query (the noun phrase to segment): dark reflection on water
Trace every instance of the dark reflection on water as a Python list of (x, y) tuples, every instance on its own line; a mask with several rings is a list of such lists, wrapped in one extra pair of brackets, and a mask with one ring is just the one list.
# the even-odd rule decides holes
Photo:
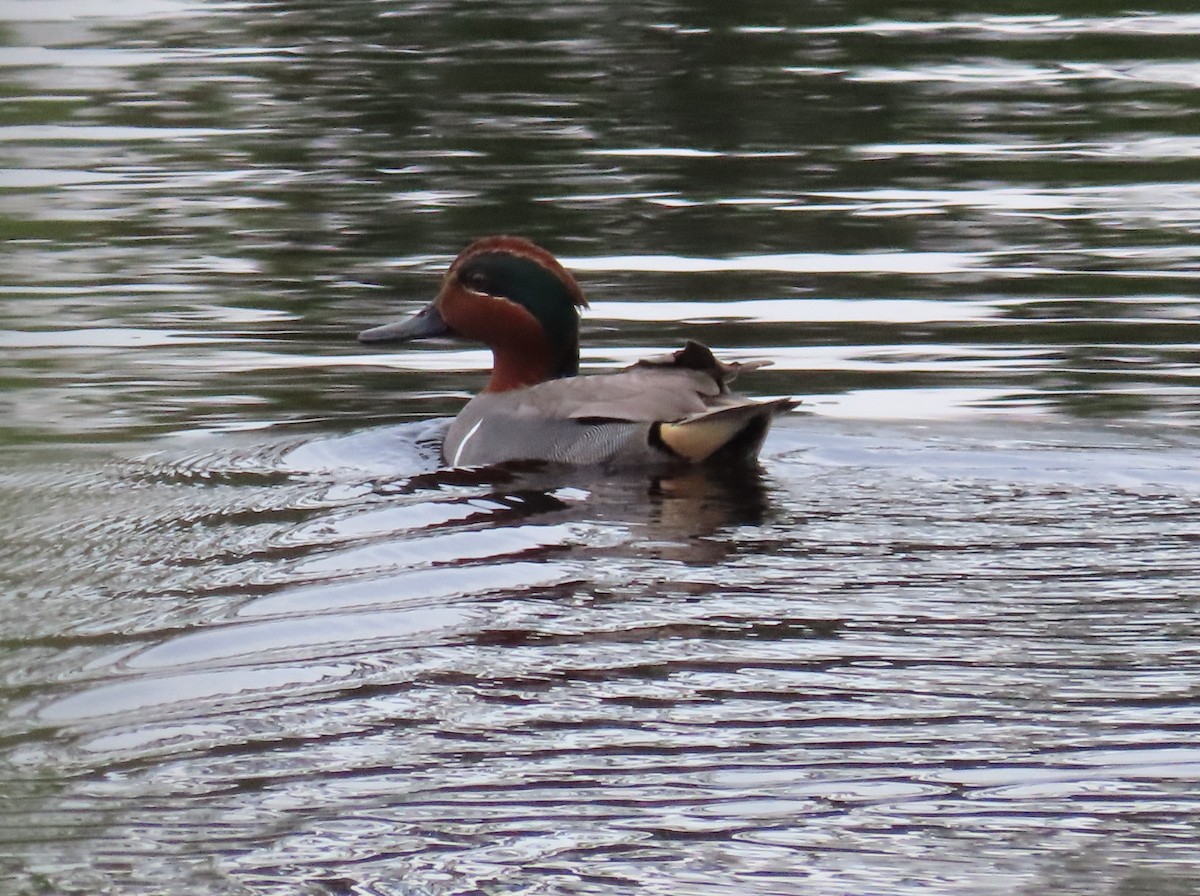
[[(430, 295), (439, 268), (471, 238), (490, 231), (522, 231), (574, 259), (595, 306), (586, 335), (590, 360), (598, 366), (690, 336), (758, 351), (782, 363), (758, 389), (810, 395), (819, 411), (873, 416), (913, 393), (925, 413), (1042, 409), (1170, 423), (1195, 421), (1197, 209), (1193, 38), (1200, 27), (1191, 11), (1082, 9), (1023, 16), (827, 5), (772, 4), (745, 11), (672, 5), (425, 4), (401, 10), (346, 3), (335, 20), (303, 2), (242, 9), (163, 3), (151, 12), (95, 9), (65, 1), (7, 13), (6, 110), (0, 118), (0, 207), (10, 241), (1, 278), (8, 440), (41, 442), (106, 432), (113, 438), (302, 421), (390, 420), (449, 413), (446, 396), (475, 386), (459, 374), (487, 363), (478, 352), (440, 365), (422, 351), (394, 356), (407, 373), (382, 370), (346, 336)], [(721, 309), (753, 299), (761, 304), (733, 317)]]
[[(970, 10), (959, 5), (594, 3), (254, 4), (0, 2), (0, 584), (0, 871), (11, 893), (921, 893), (1193, 893), (1199, 886), (1197, 687), (1200, 487), (1197, 435), (1197, 13), (1177, 4)], [(541, 239), (577, 271), (593, 304), (584, 322), (584, 370), (607, 369), (696, 337), (732, 356), (774, 360), (738, 386), (751, 394), (805, 399), (770, 435), (761, 471), (628, 475), (562, 469), (438, 470), (443, 421), (480, 385), (489, 356), (471, 346), (429, 345), (386, 354), (357, 347), (352, 334), (428, 300), (446, 263), (471, 237), (502, 230)]]

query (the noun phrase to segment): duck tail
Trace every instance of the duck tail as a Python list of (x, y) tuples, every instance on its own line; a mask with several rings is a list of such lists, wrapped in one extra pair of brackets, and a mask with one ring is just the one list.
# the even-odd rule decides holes
[(665, 422), (655, 424), (650, 438), (677, 457), (695, 463), (723, 460), (750, 460), (757, 456), (774, 416), (795, 407), (798, 403), (788, 398), (765, 402), (751, 402), (718, 409), (671, 423)]

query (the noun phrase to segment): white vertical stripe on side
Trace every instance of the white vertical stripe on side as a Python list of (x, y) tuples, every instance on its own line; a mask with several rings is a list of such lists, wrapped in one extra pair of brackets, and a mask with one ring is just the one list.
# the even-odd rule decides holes
[(463, 438), (459, 444), (451, 464), (454, 467), (459, 466), (460, 459), (468, 442), (481, 426), (483, 420), (481, 417), (471, 428)]

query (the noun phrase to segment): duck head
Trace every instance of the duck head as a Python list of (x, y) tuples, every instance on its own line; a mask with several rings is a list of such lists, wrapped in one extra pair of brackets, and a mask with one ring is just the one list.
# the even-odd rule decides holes
[(525, 239), (508, 236), (492, 236), (475, 241), (462, 251), (448, 269), (437, 297), (421, 311), (408, 319), (362, 331), (357, 338), (363, 343), (386, 343), (449, 335), (484, 343), (493, 350), (493, 371), (485, 392), (504, 391), (577, 374), (579, 354), (579, 308), (588, 305), (577, 282), (550, 253)]

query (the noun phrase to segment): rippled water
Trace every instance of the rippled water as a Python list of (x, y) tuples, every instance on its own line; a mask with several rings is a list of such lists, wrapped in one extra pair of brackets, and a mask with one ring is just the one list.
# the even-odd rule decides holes
[[(0, 411), (0, 621), (0, 869), (7, 893), (469, 894), (474, 893), (973, 893), (1182, 894), (1200, 891), (1200, 439), (1198, 14), (1160, 1), (1135, 13), (1095, 4), (1009, 16), (881, 4), (369, 4), (140, 2), (0, 1)], [(730, 356), (774, 361), (738, 384), (755, 396), (796, 395), (804, 406), (775, 425), (757, 472), (613, 475), (568, 469), (439, 470), (436, 451), (443, 422), (480, 383), (490, 357), (473, 345), (425, 344), (385, 353), (356, 346), (354, 333), (427, 301), (445, 264), (473, 236), (507, 230), (541, 240), (577, 272), (593, 306), (584, 320), (584, 369), (603, 370), (698, 338)]]

